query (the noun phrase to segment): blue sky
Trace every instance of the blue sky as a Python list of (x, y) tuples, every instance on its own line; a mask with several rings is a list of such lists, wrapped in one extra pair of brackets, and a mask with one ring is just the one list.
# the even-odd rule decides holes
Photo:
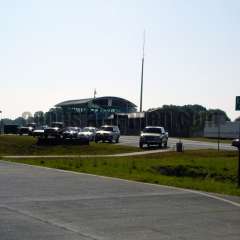
[(236, 118), (240, 113), (235, 111), (235, 96), (240, 95), (240, 33), (239, 29), (240, 19), (240, 2), (232, 0), (204, 0), (200, 1), (188, 0), (67, 0), (24, 0), (18, 1), (14, 0), (6, 1), (0, 0), (0, 81), (1, 85), (0, 100), (0, 108), (3, 112), (3, 117), (15, 117), (26, 111), (47, 110), (59, 102), (66, 100), (91, 97), (95, 87), (99, 96), (114, 95), (129, 99), (139, 106), (142, 36), (143, 32), (146, 28), (146, 51), (144, 81), (144, 97), (143, 108), (158, 107), (164, 104), (200, 104), (208, 108), (220, 108), (226, 111), (232, 119)]

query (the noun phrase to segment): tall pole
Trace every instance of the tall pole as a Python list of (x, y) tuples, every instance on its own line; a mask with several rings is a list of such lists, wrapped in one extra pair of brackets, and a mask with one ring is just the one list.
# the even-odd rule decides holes
[(97, 92), (95, 88), (94, 90), (94, 100), (96, 97)]
[(0, 109), (0, 136), (2, 133), (2, 124), (3, 126), (2, 121), (2, 111)]
[(142, 61), (141, 76), (141, 83), (140, 98), (140, 112), (142, 112), (142, 108), (143, 92), (143, 85), (144, 69), (144, 65), (145, 49), (145, 32), (144, 30), (143, 39), (143, 52)]
[[(238, 186), (240, 189), (240, 145), (238, 148)], [(239, 134), (238, 138), (239, 136), (239, 142), (240, 140), (240, 119), (239, 122), (239, 131), (238, 136)]]
[(143, 38), (143, 50), (142, 61), (141, 76), (141, 83), (140, 98), (140, 117), (139, 121), (140, 133), (142, 129), (142, 121), (141, 116), (142, 108), (143, 92), (143, 83), (144, 69), (144, 65), (145, 49), (145, 31), (144, 29)]
[(218, 153), (220, 150), (220, 123), (218, 119), (218, 127), (217, 125), (218, 129)]

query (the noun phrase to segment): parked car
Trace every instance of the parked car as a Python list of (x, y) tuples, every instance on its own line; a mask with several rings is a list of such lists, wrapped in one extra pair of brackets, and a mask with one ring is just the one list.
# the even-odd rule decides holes
[(32, 132), (32, 136), (35, 137), (44, 137), (44, 130), (49, 126), (45, 125), (43, 126), (38, 127)]
[(61, 122), (53, 122), (50, 127), (45, 128), (44, 131), (44, 138), (61, 138), (61, 132), (63, 129), (64, 124)]
[(95, 142), (103, 141), (104, 142), (106, 141), (111, 142), (115, 141), (115, 143), (118, 143), (119, 141), (120, 135), (120, 131), (118, 127), (118, 126), (107, 125), (103, 125), (96, 133), (95, 138)]
[(31, 123), (26, 126), (25, 127), (23, 126), (18, 129), (18, 134), (21, 135), (32, 135), (32, 133), (34, 130), (36, 126), (36, 125), (35, 123)]
[(78, 134), (81, 130), (81, 128), (77, 127), (67, 127), (61, 131), (61, 135), (63, 138), (64, 139), (74, 139), (78, 138)]
[(161, 148), (162, 146), (167, 147), (168, 139), (168, 132), (165, 131), (164, 127), (156, 126), (146, 126), (141, 133), (139, 141), (139, 147), (142, 148), (145, 146), (143, 145), (147, 145), (148, 147), (152, 145), (156, 145)]
[(30, 135), (31, 133), (30, 129), (28, 128), (30, 127), (19, 127), (18, 132), (18, 134), (22, 136), (23, 135)]
[(78, 136), (84, 136), (88, 137), (89, 141), (93, 141), (95, 140), (95, 136), (97, 131), (97, 128), (93, 127), (84, 127), (82, 131), (78, 133)]
[(232, 142), (232, 146), (236, 147), (240, 149), (240, 139), (234, 139)]

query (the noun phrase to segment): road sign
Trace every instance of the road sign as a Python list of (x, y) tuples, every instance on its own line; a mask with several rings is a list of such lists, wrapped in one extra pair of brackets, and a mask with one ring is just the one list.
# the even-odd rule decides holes
[(237, 96), (236, 99), (236, 111), (240, 111), (240, 96)]

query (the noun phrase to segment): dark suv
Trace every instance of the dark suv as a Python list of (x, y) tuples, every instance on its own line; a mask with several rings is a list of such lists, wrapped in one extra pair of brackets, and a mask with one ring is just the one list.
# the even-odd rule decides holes
[(61, 138), (61, 132), (63, 129), (64, 124), (61, 122), (53, 122), (51, 125), (51, 127), (48, 127), (44, 129), (44, 138)]

